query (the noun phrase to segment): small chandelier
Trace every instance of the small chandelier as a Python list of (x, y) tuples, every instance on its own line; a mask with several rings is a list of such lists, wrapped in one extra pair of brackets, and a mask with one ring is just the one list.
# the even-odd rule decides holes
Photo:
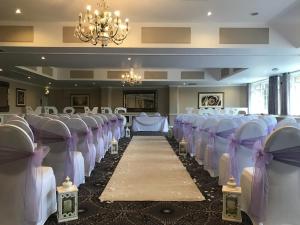
[(122, 86), (129, 85), (129, 86), (140, 85), (142, 83), (141, 76), (137, 74), (134, 73), (133, 68), (131, 68), (129, 72), (129, 73), (122, 74)]
[(84, 15), (81, 12), (79, 15), (79, 23), (76, 27), (74, 35), (82, 41), (85, 42), (90, 42), (94, 45), (101, 43), (102, 47), (106, 46), (111, 42), (115, 43), (116, 45), (120, 45), (126, 39), (128, 32), (128, 25), (129, 21), (126, 17), (124, 24), (120, 18), (120, 11), (116, 11), (113, 13), (108, 10), (108, 6), (105, 0), (102, 0), (102, 2), (97, 4), (97, 8), (91, 13), (92, 9), (91, 5), (86, 6), (86, 11)]

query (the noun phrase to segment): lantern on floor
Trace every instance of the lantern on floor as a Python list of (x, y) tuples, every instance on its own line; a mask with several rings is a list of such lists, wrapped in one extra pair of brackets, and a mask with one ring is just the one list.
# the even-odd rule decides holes
[(125, 132), (125, 137), (128, 138), (130, 138), (131, 137), (130, 130), (127, 126)]
[(67, 177), (65, 181), (66, 182), (63, 182), (62, 186), (57, 187), (57, 191), (58, 211), (57, 218), (59, 223), (78, 219), (78, 190), (76, 186), (72, 184), (69, 177)]
[(110, 153), (113, 154), (118, 154), (118, 141), (113, 137), (111, 144)]
[(173, 126), (169, 126), (168, 131), (168, 137), (170, 140), (173, 136)]
[(240, 206), (241, 196), (241, 187), (237, 187), (235, 180), (232, 176), (227, 183), (227, 185), (223, 186), (222, 190), (223, 194), (223, 206), (222, 219), (228, 221), (237, 222), (241, 223), (242, 221)]
[(187, 154), (187, 150), (188, 144), (183, 136), (183, 139), (180, 141), (179, 146), (179, 155), (186, 156)]

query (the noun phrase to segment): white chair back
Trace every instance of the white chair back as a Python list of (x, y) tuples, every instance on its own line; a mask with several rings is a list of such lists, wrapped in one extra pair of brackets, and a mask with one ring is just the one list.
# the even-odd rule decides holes
[[(284, 224), (295, 225), (299, 224), (300, 195), (300, 191), (299, 187), (300, 181), (300, 168), (295, 166), (290, 165), (274, 160), (267, 166), (267, 171), (269, 182), (269, 188), (268, 205), (266, 213), (266, 220), (263, 225), (280, 225)], [(267, 140), (265, 146), (265, 151), (271, 152), (292, 147), (300, 147), (300, 130), (293, 127), (286, 127), (276, 130)]]
[(295, 118), (289, 117), (286, 118), (278, 122), (275, 128), (275, 130), (283, 127), (290, 126), (297, 128), (299, 128), (298, 124)]
[(8, 121), (14, 120), (18, 120), (23, 122), (27, 124), (29, 123), (22, 117), (15, 115), (10, 116), (7, 120)]
[(104, 113), (112, 114), (112, 110), (111, 107), (101, 107), (101, 114), (106, 114)]
[(44, 107), (45, 113), (46, 114), (58, 114), (58, 111), (56, 107), (54, 106), (46, 106)]
[(75, 113), (75, 109), (72, 107), (66, 107), (63, 109), (63, 113), (66, 114), (74, 114)]
[(34, 143), (34, 137), (33, 133), (28, 124), (24, 123), (23, 121), (15, 120), (11, 120), (7, 122), (7, 124), (14, 125), (20, 128), (26, 132), (29, 136)]

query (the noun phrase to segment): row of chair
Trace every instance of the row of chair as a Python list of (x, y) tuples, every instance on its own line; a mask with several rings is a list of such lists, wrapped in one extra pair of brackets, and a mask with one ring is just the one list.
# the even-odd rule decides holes
[(57, 210), (56, 205), (56, 185), (60, 185), (68, 175), (77, 186), (85, 182), (85, 176), (89, 176), (94, 168), (96, 162), (100, 162), (109, 148), (110, 143), (113, 137), (118, 140), (122, 135), (121, 129), (124, 129), (124, 117), (120, 115), (82, 115), (50, 115), (44, 116), (28, 115), (24, 118), (17, 116), (11, 116), (5, 125), (0, 126), (0, 178), (5, 182), (1, 185), (0, 200), (0, 210), (1, 224), (7, 225), (12, 224), (21, 225), (34, 224), (44, 224), (48, 217)]
[[(280, 142), (287, 143), (288, 137), (282, 134), (293, 132), (294, 136), (299, 133), (297, 121), (293, 118), (287, 118), (279, 122), (272, 116), (210, 116), (206, 117), (191, 114), (187, 115), (181, 115), (177, 117), (174, 126), (174, 136), (179, 141), (183, 138), (188, 141), (190, 154), (195, 156), (196, 160), (209, 172), (211, 176), (219, 176), (219, 184), (224, 186), (232, 175), (242, 188), (242, 202), (241, 207), (251, 218), (255, 224), (263, 221), (254, 217), (250, 210), (251, 206), (251, 197), (253, 176), (255, 175), (254, 168), (257, 161), (257, 154), (262, 154), (262, 148), (266, 152), (270, 151), (270, 144), (276, 149), (275, 145), (272, 144), (277, 136), (284, 136)], [(268, 219), (263, 219), (266, 224), (283, 224), (281, 223), (276, 223), (274, 212), (267, 216)], [(295, 138), (290, 142), (296, 144), (300, 141)], [(285, 221), (295, 221), (295, 214), (292, 218)], [(276, 190), (273, 185), (272, 191)], [(281, 150), (285, 147), (281, 145)], [(284, 221), (282, 219), (276, 221)], [(282, 196), (283, 191), (279, 196)], [(299, 192), (293, 192), (296, 194)]]

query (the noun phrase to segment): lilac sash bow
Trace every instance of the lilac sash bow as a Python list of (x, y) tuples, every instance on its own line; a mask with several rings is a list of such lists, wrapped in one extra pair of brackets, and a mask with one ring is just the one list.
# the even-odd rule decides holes
[(65, 177), (69, 176), (72, 181), (77, 185), (76, 179), (74, 169), (74, 159), (76, 148), (76, 147), (78, 140), (77, 134), (74, 134), (70, 137), (62, 136), (52, 132), (46, 131), (43, 130), (40, 134), (40, 137), (39, 142), (44, 145), (56, 143), (61, 143), (66, 142), (66, 158), (64, 168), (64, 177)]
[(263, 151), (262, 145), (258, 145), (257, 147), (256, 160), (253, 181), (252, 186), (252, 190), (250, 208), (250, 215), (257, 223), (265, 221), (265, 216), (267, 204), (269, 189), (269, 184), (266, 166), (273, 160), (275, 160), (293, 166), (300, 167), (300, 146), (292, 147), (271, 152)]
[(49, 152), (49, 148), (45, 146), (40, 147), (35, 149), (34, 152), (24, 152), (18, 150), (11, 147), (4, 146), (0, 146), (0, 165), (8, 164), (15, 162), (19, 160), (23, 160), (28, 159), (27, 163), (26, 176), (24, 190), (24, 220), (28, 222), (28, 224), (35, 224), (39, 222), (41, 213), (40, 213), (42, 205), (43, 205), (41, 201), (42, 186), (36, 185), (36, 181), (38, 176), (38, 167), (40, 167), (44, 158)]
[[(240, 183), (240, 178), (238, 170), (238, 161), (236, 157), (236, 151), (239, 146), (241, 146), (251, 150), (257, 146), (259, 146), (255, 143), (262, 143), (265, 137), (266, 136), (261, 136), (247, 139), (237, 140), (232, 134), (232, 137), (230, 141), (229, 148), (228, 152), (230, 156), (230, 163), (231, 177), (232, 175), (235, 179), (237, 184), (239, 185)], [(254, 151), (255, 152), (256, 152), (255, 148)]]
[(215, 148), (215, 142), (216, 138), (220, 138), (227, 139), (235, 132), (236, 128), (231, 128), (233, 129), (230, 129), (218, 132), (212, 132), (214, 131), (209, 132), (208, 147), (207, 145), (208, 151), (208, 167), (212, 169), (216, 169), (217, 167), (218, 159), (216, 154), (214, 154)]

